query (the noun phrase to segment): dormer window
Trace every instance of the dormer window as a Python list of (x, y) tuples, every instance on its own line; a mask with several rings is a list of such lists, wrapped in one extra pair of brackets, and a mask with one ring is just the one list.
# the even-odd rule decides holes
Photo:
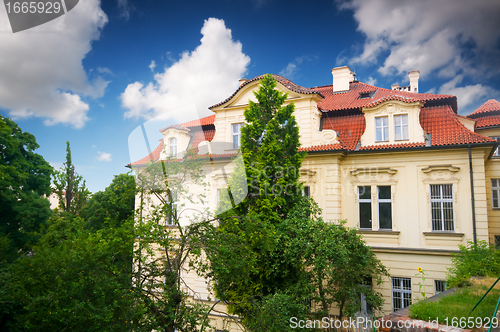
[(362, 99), (371, 98), (373, 97), (377, 90), (373, 90), (375, 91), (361, 92), (359, 94), (359, 98), (357, 99)]
[(233, 149), (239, 149), (241, 144), (241, 128), (243, 127), (243, 123), (234, 123), (236, 124), (232, 124), (232, 129), (233, 145)]
[(170, 156), (171, 156), (175, 157), (177, 154), (177, 138), (171, 138), (169, 141), (169, 148)]
[(376, 141), (379, 142), (389, 141), (389, 120), (388, 116), (384, 116), (382, 117), (376, 117), (375, 119), (376, 135)]
[(409, 139), (408, 118), (408, 114), (402, 114), (398, 115), (394, 115), (395, 136), (395, 140), (407, 140)]

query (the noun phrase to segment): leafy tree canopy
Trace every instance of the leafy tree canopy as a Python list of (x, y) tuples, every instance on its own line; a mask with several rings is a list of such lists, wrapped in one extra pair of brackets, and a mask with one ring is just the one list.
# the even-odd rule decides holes
[(15, 122), (8, 118), (0, 116), (0, 214), (1, 218), (0, 227), (0, 261), (11, 261), (15, 258), (29, 251), (36, 238), (41, 225), (45, 223), (51, 214), (49, 202), (43, 195), (50, 195), (50, 177), (53, 170), (47, 161), (40, 155), (34, 152), (39, 147), (34, 136), (21, 130)]
[[(316, 314), (325, 315), (336, 305), (343, 313), (351, 315), (360, 309), (359, 295), (364, 292), (368, 301), (376, 308), (382, 304), (381, 295), (364, 285), (365, 280), (371, 279), (375, 283), (381, 283), (388, 272), (353, 229), (346, 228), (343, 223), (325, 223), (316, 204), (302, 195), (303, 187), (299, 180), (301, 164), (305, 154), (299, 151), (299, 132), (293, 112), (293, 103), (284, 105), (288, 96), (276, 89), (276, 82), (271, 75), (265, 75), (261, 80), (261, 87), (255, 93), (258, 103), (249, 102), (249, 106), (245, 111), (246, 124), (242, 130), (242, 142), (243, 164), (236, 167), (229, 182), (230, 190), (236, 191), (243, 178), (248, 184), (248, 195), (246, 200), (231, 209), (230, 197), (220, 203), (226, 212), (219, 214), (219, 227), (208, 227), (203, 238), (208, 262), (201, 260), (197, 262), (200, 270), (212, 279), (216, 297), (227, 304), (230, 312), (241, 316), (246, 327), (253, 331), (268, 330), (270, 320), (274, 330), (279, 331), (290, 324), (288, 314), (292, 312), (305, 317)], [(271, 308), (278, 301), (285, 301), (273, 315), (269, 315)], [(317, 310), (313, 311), (312, 302), (316, 303)]]
[(92, 228), (96, 230), (111, 226), (117, 226), (124, 222), (133, 218), (134, 214), (136, 189), (135, 176), (128, 174), (122, 174), (115, 176), (111, 184), (103, 191), (98, 192), (92, 195), (86, 206), (81, 209), (80, 214), (87, 222), (87, 227)]
[(72, 162), (70, 144), (67, 140), (66, 145), (66, 161), (60, 169), (55, 171), (53, 177), (53, 181), (55, 188), (54, 192), (57, 194), (59, 201), (59, 210), (76, 214), (85, 206), (90, 195), (90, 191), (86, 187), (86, 183), (82, 176), (78, 175)]

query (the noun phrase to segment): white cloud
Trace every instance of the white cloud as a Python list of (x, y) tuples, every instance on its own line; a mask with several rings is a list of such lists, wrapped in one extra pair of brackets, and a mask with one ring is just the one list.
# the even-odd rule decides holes
[(97, 72), (99, 72), (101, 74), (107, 74), (112, 76), (114, 75), (112, 71), (108, 68), (104, 67), (97, 67)]
[(91, 42), (100, 38), (100, 31), (107, 21), (107, 15), (101, 10), (99, 0), (82, 1), (70, 12), (50, 22), (25, 31), (13, 34), (10, 27), (4, 5), (0, 7), (0, 46), (0, 108), (5, 108), (11, 117), (18, 118), (34, 116), (44, 118), (46, 126), (61, 123), (69, 124), (77, 128), (83, 127), (88, 119), (87, 114), (90, 106), (81, 98), (85, 96), (96, 98), (103, 95), (108, 82), (100, 77), (89, 79), (81, 62), (91, 49)]
[(466, 109), (468, 105), (473, 105), (473, 104), (487, 96), (489, 96), (498, 93), (493, 89), (482, 84), (468, 85), (461, 87), (456, 86), (461, 83), (463, 79), (463, 75), (458, 75), (450, 81), (442, 85), (439, 89), (439, 94), (447, 94), (457, 96), (458, 103), (459, 109), (463, 111), (463, 113), (469, 113)]
[[(156, 116), (185, 106), (195, 104), (200, 116), (212, 114), (207, 107), (224, 100), (238, 87), (238, 81), (246, 71), (250, 58), (243, 53), (241, 43), (232, 39), (231, 30), (226, 28), (223, 20), (211, 18), (206, 20), (201, 31), (202, 37), (200, 45), (192, 52), (185, 51), (179, 60), (165, 69), (164, 73), (158, 73), (154, 76), (155, 81), (147, 84), (136, 82), (129, 84), (121, 96), (122, 106), (128, 109), (125, 113), (125, 118), (141, 118), (150, 119)], [(184, 113), (171, 114), (178, 121), (190, 120)]]
[(497, 16), (500, 11), (500, 2), (487, 0), (426, 0), (412, 1), (390, 0), (337, 0), (341, 8), (354, 10), (354, 16), (358, 23), (358, 30), (366, 35), (363, 52), (351, 61), (352, 63), (371, 64), (382, 60), (383, 64), (379, 70), (384, 75), (406, 72), (413, 69), (419, 69), (423, 77), (436, 70), (441, 77), (452, 77), (458, 74), (473, 75), (477, 77), (481, 75), (498, 73), (500, 66), (498, 59), (500, 55), (500, 21)]
[(364, 80), (364, 82), (370, 85), (376, 85), (377, 81), (377, 79), (376, 79), (371, 76), (369, 77), (367, 78), (369, 79)]
[(152, 60), (149, 66), (150, 69), (153, 73), (156, 66), (156, 64), (154, 60)]
[(305, 61), (313, 61), (311, 60), (318, 58), (315, 56), (312, 57), (305, 55), (297, 57), (293, 60), (293, 61), (288, 64), (279, 74), (289, 79), (293, 79), (296, 74), (299, 70), (300, 69), (300, 65)]
[(127, 20), (130, 18), (130, 12), (135, 8), (127, 1), (129, 0), (117, 0), (118, 7), (120, 14), (120, 16)]
[(98, 151), (98, 154), (96, 158), (100, 161), (108, 161), (108, 162), (112, 160), (111, 155), (111, 154), (104, 152), (102, 152)]

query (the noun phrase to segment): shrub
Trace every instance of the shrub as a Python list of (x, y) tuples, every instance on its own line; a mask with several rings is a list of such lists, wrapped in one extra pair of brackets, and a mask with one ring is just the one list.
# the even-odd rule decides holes
[(500, 250), (495, 250), (495, 248), (484, 241), (479, 241), (475, 244), (469, 240), (466, 245), (459, 245), (460, 253), (457, 254), (452, 258), (453, 266), (447, 270), (449, 271), (447, 282), (448, 287), (462, 287), (470, 284), (469, 279), (476, 276), (485, 276), (498, 277), (500, 274)]

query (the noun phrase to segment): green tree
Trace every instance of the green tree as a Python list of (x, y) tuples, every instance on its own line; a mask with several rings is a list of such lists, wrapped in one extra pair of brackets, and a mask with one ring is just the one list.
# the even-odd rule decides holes
[(204, 189), (204, 175), (202, 167), (208, 159), (197, 156), (194, 150), (189, 150), (180, 163), (171, 158), (161, 162), (151, 164), (137, 175), (136, 183), (140, 189), (139, 196), (140, 204), (136, 222), (136, 240), (134, 250), (134, 266), (133, 289), (137, 303), (144, 308), (144, 314), (138, 325), (145, 330), (154, 330), (170, 332), (179, 331), (203, 331), (207, 329), (209, 308), (198, 301), (193, 301), (197, 295), (188, 288), (182, 276), (187, 271), (189, 262), (193, 257), (193, 251), (199, 251), (199, 227), (206, 219), (205, 211), (198, 211), (191, 215), (189, 224), (181, 226), (179, 218), (183, 214), (193, 212), (192, 208), (186, 209), (185, 204), (204, 206), (206, 196), (194, 194), (191, 189), (196, 186)]
[(34, 136), (21, 130), (15, 122), (8, 118), (0, 116), (0, 214), (1, 218), (0, 225), (0, 262), (10, 262), (30, 251), (32, 246), (36, 241), (41, 225), (45, 224), (51, 214), (50, 205), (47, 199), (42, 196), (50, 194), (50, 178), (53, 168), (44, 160), (42, 156), (34, 152), (39, 147)]
[(141, 307), (136, 305), (131, 286), (132, 274), (130, 260), (134, 237), (132, 220), (122, 224), (120, 228), (107, 228), (90, 233), (85, 227), (85, 221), (79, 217), (73, 217), (70, 222), (66, 215), (60, 215), (50, 220), (48, 229), (34, 249), (32, 255), (23, 257), (9, 267), (5, 276), (0, 282), (1, 302), (17, 309), (4, 324), (3, 329), (11, 331), (124, 331), (132, 329), (134, 321), (138, 321), (142, 317)]
[(134, 176), (129, 174), (121, 174), (114, 177), (113, 181), (104, 191), (100, 191), (92, 195), (87, 204), (81, 210), (79, 215), (87, 221), (87, 227), (97, 230), (107, 227), (117, 227), (124, 222), (133, 219), (135, 208), (136, 185)]
[[(261, 80), (261, 87), (254, 94), (259, 104), (250, 101), (245, 113), (246, 125), (242, 130), (242, 144), (243, 164), (236, 167), (229, 182), (230, 192), (238, 194), (238, 184), (244, 183), (243, 177), (248, 184), (248, 198), (230, 210), (231, 196), (221, 203), (223, 213), (219, 215), (219, 226), (207, 225), (202, 241), (208, 261), (200, 260), (197, 266), (201, 273), (212, 280), (216, 296), (228, 305), (229, 311), (242, 317), (244, 325), (252, 331), (267, 330), (266, 322), (273, 321), (273, 330), (278, 331), (291, 323), (285, 313), (293, 312), (305, 319), (312, 314), (326, 315), (333, 306), (340, 306), (341, 312), (351, 315), (360, 309), (359, 297), (362, 292), (375, 307), (380, 307), (382, 302), (381, 295), (363, 285), (365, 280), (371, 278), (374, 283), (380, 283), (387, 272), (380, 262), (353, 229), (348, 229), (342, 224), (325, 223), (320, 216), (320, 211), (314, 202), (302, 196), (303, 187), (299, 180), (301, 163), (306, 154), (299, 152), (299, 131), (293, 114), (294, 108), (293, 102), (283, 107), (288, 95), (276, 90), (276, 83), (272, 76), (266, 74)], [(284, 303), (272, 318), (267, 315), (277, 299), (290, 302)], [(313, 313), (311, 302), (318, 304), (320, 309)]]
[(54, 172), (53, 181), (55, 188), (54, 192), (57, 194), (59, 201), (59, 209), (62, 211), (68, 212), (76, 214), (85, 206), (90, 195), (89, 191), (86, 187), (86, 183), (82, 176), (78, 175), (75, 170), (75, 167), (72, 162), (70, 144), (68, 140), (66, 143), (66, 161), (60, 169)]

